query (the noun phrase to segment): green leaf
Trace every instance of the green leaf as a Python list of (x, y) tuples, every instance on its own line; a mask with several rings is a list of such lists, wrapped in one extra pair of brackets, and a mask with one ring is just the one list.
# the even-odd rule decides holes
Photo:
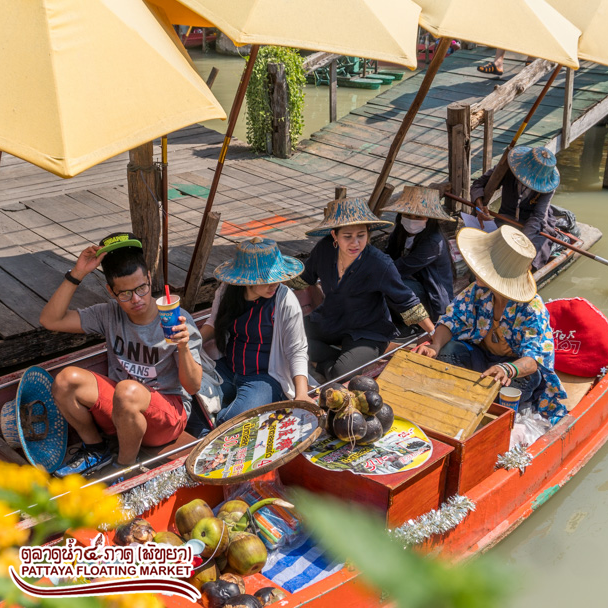
[(369, 583), (388, 593), (401, 608), (492, 608), (503, 597), (510, 585), (509, 577), (484, 561), (464, 566), (451, 567), (442, 562), (404, 548), (387, 534), (383, 519), (368, 509), (325, 496), (321, 497), (302, 490), (293, 491), (292, 498), (313, 536), (336, 558), (353, 563)]

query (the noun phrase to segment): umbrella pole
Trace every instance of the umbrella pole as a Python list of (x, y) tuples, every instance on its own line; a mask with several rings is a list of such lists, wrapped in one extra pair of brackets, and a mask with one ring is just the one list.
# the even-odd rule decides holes
[(240, 111), (259, 49), (259, 45), (252, 45), (250, 56), (242, 75), (232, 107), (229, 116), (227, 129), (218, 160), (208, 196), (206, 205), (194, 248), (184, 287), (184, 292), (187, 291), (192, 276), (195, 259), (199, 250), (206, 222), (213, 205), (228, 148)]
[(369, 205), (371, 209), (375, 208), (381, 193), (385, 185), (391, 170), (408, 131), (412, 124), (417, 113), (421, 106), (434, 78), (438, 71), (449, 48), (451, 40), (447, 38), (442, 38), (435, 51), (433, 58), (424, 76), (423, 81), (399, 128), (391, 145), (369, 201)]
[(161, 172), (162, 180), (162, 259), (164, 284), (169, 285), (168, 270), (168, 174), (167, 141), (167, 136), (163, 136), (161, 139), (162, 160), (161, 164), (162, 174)]
[[(572, 245), (541, 231), (539, 234), (544, 237), (554, 242), (579, 254), (592, 259), (608, 266), (608, 260)], [(490, 211), (489, 214), (494, 217), (519, 228), (524, 228), (523, 224), (507, 216)], [(472, 202), (448, 192), (445, 192), (445, 196), (476, 209), (476, 205)], [(568, 235), (558, 230), (561, 234)]]
[(524, 131), (536, 110), (562, 68), (559, 64), (549, 78), (535, 102), (526, 116), (512, 140), (504, 152), (498, 164), (497, 164), (484, 189), (484, 204), (487, 205), (498, 188), (508, 169), (508, 154), (515, 146), (519, 138)]

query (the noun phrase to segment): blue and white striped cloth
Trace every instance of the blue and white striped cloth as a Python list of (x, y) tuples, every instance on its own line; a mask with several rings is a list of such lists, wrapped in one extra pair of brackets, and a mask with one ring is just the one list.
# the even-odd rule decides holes
[(333, 560), (309, 538), (296, 547), (283, 550), (279, 549), (278, 559), (274, 560), (272, 565), (264, 567), (262, 574), (286, 590), (293, 593), (320, 581), (341, 569), (344, 564)]

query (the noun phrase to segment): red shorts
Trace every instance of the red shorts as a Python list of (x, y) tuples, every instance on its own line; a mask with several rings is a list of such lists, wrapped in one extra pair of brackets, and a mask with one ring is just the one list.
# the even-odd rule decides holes
[[(185, 429), (188, 417), (184, 408), (181, 395), (165, 395), (149, 388), (151, 399), (149, 406), (143, 413), (147, 423), (147, 428), (142, 440), (142, 445), (149, 446), (158, 446), (163, 445), (177, 438)], [(117, 383), (104, 376), (92, 372), (97, 380), (98, 390), (98, 400), (90, 410), (95, 421), (103, 433), (110, 435), (116, 435), (116, 429), (112, 420), (113, 395)]]

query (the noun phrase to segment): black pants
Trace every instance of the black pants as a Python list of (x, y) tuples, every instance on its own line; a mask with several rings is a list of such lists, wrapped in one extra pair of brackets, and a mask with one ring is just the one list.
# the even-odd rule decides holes
[(305, 316), (305, 327), (308, 340), (309, 359), (317, 364), (317, 370), (329, 380), (342, 376), (378, 357), (385, 351), (389, 341), (376, 341), (368, 339), (361, 339), (355, 340), (348, 335), (329, 335), (321, 331), (317, 323), (311, 322), (309, 318)]

